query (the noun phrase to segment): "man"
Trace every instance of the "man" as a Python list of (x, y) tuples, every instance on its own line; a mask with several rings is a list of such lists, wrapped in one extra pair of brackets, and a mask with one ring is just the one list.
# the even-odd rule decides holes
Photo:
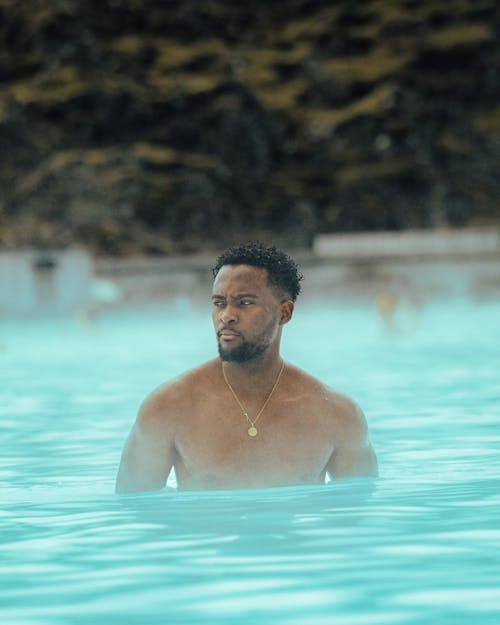
[(116, 491), (120, 493), (162, 489), (173, 466), (180, 490), (228, 489), (253, 488), (324, 483), (327, 474), (334, 478), (377, 475), (376, 456), (369, 442), (366, 421), (360, 409), (348, 398), (329, 389), (310, 375), (283, 361), (280, 355), (280, 344), (283, 326), (290, 321), (302, 278), (294, 261), (278, 249), (251, 244), (232, 248), (220, 256), (213, 271), (212, 314), (220, 357), (210, 361), (153, 391), (144, 401), (124, 448), (117, 478)]

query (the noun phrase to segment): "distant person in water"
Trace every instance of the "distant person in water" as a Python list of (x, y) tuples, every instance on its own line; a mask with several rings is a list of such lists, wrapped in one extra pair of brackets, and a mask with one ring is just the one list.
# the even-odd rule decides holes
[[(283, 360), (279, 354), (283, 327), (291, 320), (302, 277), (295, 262), (282, 251), (257, 244), (249, 244), (229, 249), (219, 257), (213, 270), (212, 317), (218, 344), (219, 356), (153, 391), (144, 401), (124, 447), (116, 483), (116, 491), (120, 493), (154, 490), (163, 488), (173, 466), (179, 490), (232, 489), (271, 487), (325, 483), (327, 474), (333, 479), (339, 478), (377, 475), (377, 460), (369, 441), (365, 417), (354, 402), (329, 388), (313, 377)], [(330, 333), (330, 327), (309, 327), (309, 332)]]

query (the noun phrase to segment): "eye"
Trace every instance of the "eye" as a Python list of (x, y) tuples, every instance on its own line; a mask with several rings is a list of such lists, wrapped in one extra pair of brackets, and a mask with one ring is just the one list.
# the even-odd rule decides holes
[(254, 302), (251, 300), (243, 299), (238, 303), (242, 306), (248, 306), (253, 304)]
[(222, 300), (213, 300), (212, 302), (214, 307), (222, 307), (224, 305), (224, 301)]

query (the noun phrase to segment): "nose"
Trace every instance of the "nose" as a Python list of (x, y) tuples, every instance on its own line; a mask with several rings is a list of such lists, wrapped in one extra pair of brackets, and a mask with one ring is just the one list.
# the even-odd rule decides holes
[(230, 305), (226, 305), (224, 308), (220, 310), (219, 314), (219, 318), (221, 322), (225, 325), (232, 323), (236, 323), (237, 319), (238, 319), (236, 311), (234, 307)]

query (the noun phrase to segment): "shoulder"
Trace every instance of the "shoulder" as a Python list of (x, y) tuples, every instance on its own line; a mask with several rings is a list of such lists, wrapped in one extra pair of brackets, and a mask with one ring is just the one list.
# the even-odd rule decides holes
[(333, 430), (336, 440), (346, 442), (360, 443), (367, 439), (368, 433), (367, 421), (363, 412), (356, 402), (346, 395), (333, 389), (309, 374), (295, 367), (290, 367), (290, 387), (304, 394), (307, 398), (310, 406), (319, 414), (325, 418)]
[(363, 412), (357, 403), (345, 395), (334, 391), (330, 391), (332, 399), (333, 411), (332, 418), (338, 439), (348, 445), (365, 445), (368, 441), (368, 427), (366, 418)]
[(159, 425), (164, 426), (166, 421), (172, 422), (189, 412), (197, 397), (204, 394), (206, 389), (210, 388), (215, 372), (215, 361), (211, 361), (189, 371), (176, 378), (160, 385), (147, 395), (141, 405), (137, 417), (137, 424), (152, 427)]

